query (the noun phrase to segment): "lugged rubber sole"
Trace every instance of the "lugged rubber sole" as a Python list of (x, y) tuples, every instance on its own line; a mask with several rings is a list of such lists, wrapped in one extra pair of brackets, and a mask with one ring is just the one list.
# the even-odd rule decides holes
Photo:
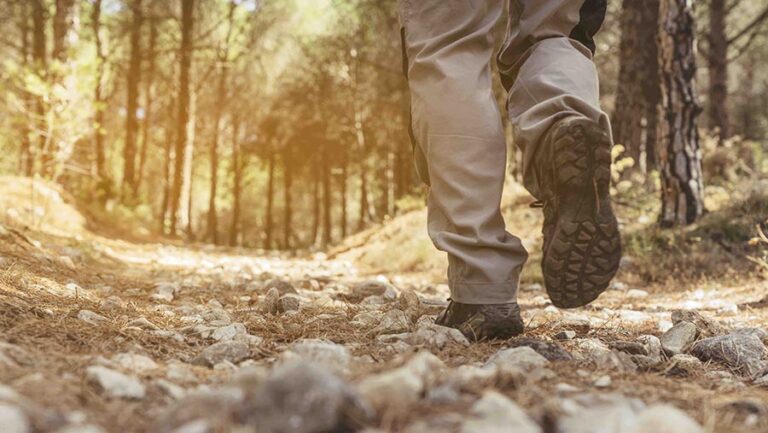
[(617, 272), (621, 255), (621, 244), (617, 221), (611, 207), (610, 190), (611, 143), (609, 138), (599, 125), (587, 119), (570, 119), (563, 122), (554, 133), (552, 159), (555, 180), (557, 211), (554, 230), (550, 233), (543, 256), (542, 269), (546, 288), (553, 304), (560, 308), (574, 308), (583, 306), (593, 301), (604, 291)]

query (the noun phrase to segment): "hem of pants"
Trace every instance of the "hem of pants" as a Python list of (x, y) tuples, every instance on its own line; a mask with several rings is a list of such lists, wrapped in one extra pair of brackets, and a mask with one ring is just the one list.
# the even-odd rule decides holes
[(517, 302), (518, 280), (508, 280), (510, 281), (495, 283), (481, 283), (451, 282), (449, 285), (451, 293), (451, 299), (455, 302), (465, 304), (472, 304), (476, 305), (481, 304), (485, 305), (492, 304), (504, 304)]

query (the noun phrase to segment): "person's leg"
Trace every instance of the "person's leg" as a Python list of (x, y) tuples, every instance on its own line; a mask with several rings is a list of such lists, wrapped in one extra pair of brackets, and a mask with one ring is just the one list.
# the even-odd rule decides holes
[(406, 69), (411, 95), (412, 122), (417, 164), (423, 180), (430, 185), (428, 204), (428, 232), (436, 247), (448, 254), (451, 295), (454, 302), (473, 305), (507, 304), (515, 302), (520, 271), (528, 256), (519, 239), (506, 232), (500, 209), (500, 203), (505, 174), (506, 147), (500, 115), (492, 90), (491, 67), (494, 45), (492, 29), (503, 13), (503, 0), (401, 0), (401, 20), (404, 27), (404, 49), (406, 56)]
[(534, 156), (546, 133), (558, 120), (570, 116), (583, 116), (599, 124), (610, 134), (609, 116), (600, 108), (597, 70), (592, 60), (595, 44), (593, 38), (603, 23), (607, 0), (511, 0), (509, 25), (505, 42), (498, 56), (498, 62), (503, 85), (508, 91), (507, 109), (513, 126), (515, 143), (523, 152), (524, 185), (536, 198), (542, 198), (535, 168)]
[(505, 43), (498, 57), (502, 81), (508, 92), (508, 110), (516, 143), (523, 151), (524, 186), (544, 204), (544, 239), (542, 268), (547, 289), (554, 304), (560, 307), (575, 307), (587, 304), (604, 291), (617, 269), (621, 251), (617, 222), (611, 209), (609, 192), (611, 135), (608, 115), (600, 108), (597, 71), (592, 61), (595, 46), (592, 38), (601, 26), (606, 7), (606, 0), (512, 0), (510, 6), (510, 22)]

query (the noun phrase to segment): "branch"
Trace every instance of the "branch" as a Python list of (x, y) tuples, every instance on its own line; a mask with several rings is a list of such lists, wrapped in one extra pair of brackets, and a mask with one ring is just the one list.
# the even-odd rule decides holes
[(756, 18), (734, 36), (727, 40), (727, 44), (730, 45), (754, 29), (755, 33), (768, 17), (768, 7), (756, 17)]

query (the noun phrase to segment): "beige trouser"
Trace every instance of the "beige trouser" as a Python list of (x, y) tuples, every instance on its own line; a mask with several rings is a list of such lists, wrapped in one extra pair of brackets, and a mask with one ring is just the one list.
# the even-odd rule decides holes
[[(502, 121), (492, 88), (491, 65), (495, 41), (491, 31), (504, 13), (504, 0), (401, 0), (405, 67), (410, 87), (412, 123), (417, 169), (421, 177), (430, 187), (428, 202), (428, 232), (436, 247), (449, 255), (448, 275), (452, 299), (459, 303), (488, 304), (515, 302), (520, 270), (528, 257), (520, 239), (506, 232), (500, 207), (507, 157)], [(585, 116), (609, 128), (608, 117), (599, 107), (597, 71), (591, 59), (594, 48), (592, 37), (600, 27), (605, 11), (605, 0), (511, 0), (507, 34), (498, 59), (503, 84), (508, 91), (507, 109), (514, 129), (516, 145), (523, 151), (524, 186), (535, 196), (540, 196), (533, 158), (544, 134), (558, 119), (571, 115)]]

